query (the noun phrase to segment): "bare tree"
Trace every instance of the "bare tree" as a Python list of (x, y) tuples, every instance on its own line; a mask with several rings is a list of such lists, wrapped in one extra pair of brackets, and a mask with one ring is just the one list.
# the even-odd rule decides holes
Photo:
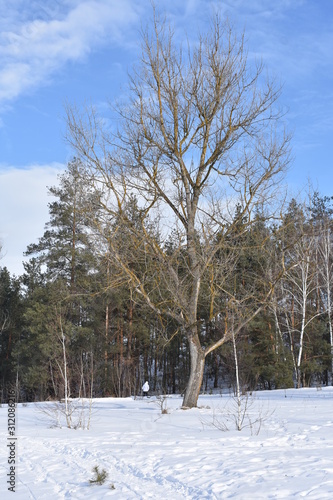
[(333, 275), (332, 229), (332, 220), (333, 210), (332, 205), (333, 197), (320, 197), (318, 192), (314, 192), (311, 201), (311, 208), (312, 222), (314, 226), (316, 237), (316, 253), (318, 272), (318, 292), (320, 295), (323, 312), (326, 313), (329, 332), (329, 338), (331, 353), (331, 380), (333, 384), (333, 321), (332, 317), (333, 309), (332, 295)]
[(311, 297), (317, 288), (317, 270), (315, 266), (315, 240), (314, 236), (305, 236), (297, 243), (293, 249), (293, 259), (294, 265), (291, 265), (289, 270), (285, 273), (284, 281), (288, 284), (289, 294), (294, 305), (294, 311), (291, 313), (299, 315), (299, 322), (298, 326), (293, 320), (293, 332), (298, 334), (298, 351), (296, 359), (296, 367), (297, 387), (301, 388), (301, 368), (304, 345), (304, 335), (309, 324), (317, 317), (322, 314), (322, 311), (312, 311), (309, 306)]
[(321, 291), (322, 300), (327, 314), (331, 352), (331, 370), (332, 384), (333, 382), (333, 335), (332, 312), (333, 308), (332, 299), (333, 271), (332, 248), (332, 242), (331, 225), (328, 221), (324, 221), (324, 226), (320, 235), (318, 244), (319, 256), (321, 260), (320, 273), (322, 278), (323, 284)]
[[(186, 407), (196, 406), (203, 376), (205, 357), (226, 340), (225, 335), (204, 350), (199, 337), (201, 325), (198, 308), (204, 277), (212, 273), (211, 285), (208, 289), (211, 320), (219, 314), (215, 290), (223, 290), (223, 282), (228, 276), (228, 265), (220, 261), (222, 272), (214, 272), (214, 263), (220, 250), (230, 245), (230, 237), (238, 220), (232, 219), (237, 202), (239, 221), (246, 216), (248, 226), (252, 223), (254, 209), (264, 203), (268, 218), (272, 216), (273, 194), (289, 160), (289, 138), (282, 129), (276, 102), (281, 92), (272, 81), (264, 80), (262, 64), (250, 65), (242, 37), (237, 37), (228, 22), (222, 22), (217, 14), (207, 34), (199, 36), (196, 44), (188, 44), (186, 51), (176, 43), (172, 29), (154, 13), (152, 28), (142, 32), (142, 57), (129, 82), (129, 101), (119, 108), (119, 130), (114, 134), (92, 108), (81, 113), (72, 107), (67, 109), (68, 139), (90, 170), (90, 181), (103, 187), (105, 195), (101, 199), (105, 217), (96, 221), (96, 230), (106, 235), (105, 227), (117, 221), (113, 231), (109, 231), (107, 245), (112, 259), (130, 282), (136, 296), (140, 296), (159, 316), (168, 315), (178, 322), (180, 331), (186, 332), (191, 362), (191, 369), (183, 403)], [(151, 256), (145, 272), (138, 272), (128, 251), (129, 241), (131, 248), (142, 249), (141, 255)], [(164, 240), (173, 232), (178, 243), (171, 253), (151, 229), (152, 220), (158, 224)], [(135, 225), (125, 210), (131, 196), (137, 197), (139, 206)], [(274, 277), (267, 290), (266, 299), (273, 289)], [(259, 307), (243, 320), (248, 322)], [(235, 336), (245, 323), (234, 330)], [(126, 239), (126, 245), (119, 242)]]
[(311, 196), (309, 196), (309, 205), (305, 201), (300, 205), (293, 199), (286, 214), (282, 231), (281, 259), (285, 270), (284, 275), (277, 290), (279, 295), (274, 304), (274, 310), (276, 324), (281, 336), (288, 335), (297, 387), (300, 388), (305, 379), (304, 360), (303, 360), (306, 349), (310, 344), (309, 339), (314, 336), (313, 329), (313, 321), (324, 314), (327, 308), (325, 302), (323, 282), (323, 272), (325, 271), (324, 258), (325, 248), (321, 240), (322, 226), (321, 218), (313, 218), (315, 207), (311, 206)]
[(63, 380), (64, 388), (64, 394), (65, 412), (67, 427), (71, 428), (71, 414), (69, 408), (70, 386), (68, 376), (68, 368), (66, 348), (66, 337), (64, 331), (62, 319), (62, 313), (60, 309), (59, 311), (55, 310), (56, 316), (59, 323), (59, 327), (60, 333), (58, 334), (58, 338), (61, 344), (62, 352), (63, 359), (61, 364), (58, 360), (57, 364)]

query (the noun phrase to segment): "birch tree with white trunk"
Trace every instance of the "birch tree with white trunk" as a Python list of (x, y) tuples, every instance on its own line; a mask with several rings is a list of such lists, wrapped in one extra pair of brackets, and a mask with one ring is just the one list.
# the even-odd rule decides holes
[[(316, 237), (312, 235), (303, 234), (300, 240), (296, 242), (288, 256), (289, 264), (289, 268), (286, 272), (283, 279), (285, 292), (289, 295), (289, 305), (291, 305), (289, 315), (285, 312), (287, 327), (291, 335), (291, 346), (296, 366), (296, 380), (298, 389), (302, 386), (302, 366), (304, 347), (304, 340), (307, 329), (313, 320), (323, 314), (322, 310), (318, 311), (312, 307), (313, 298), (318, 288), (318, 270), (316, 264)], [(295, 335), (297, 335), (297, 341), (295, 341)]]
[(322, 285), (321, 290), (321, 297), (327, 317), (328, 326), (331, 351), (331, 371), (332, 385), (333, 383), (333, 337), (332, 310), (333, 306), (332, 301), (333, 275), (333, 263), (332, 240), (331, 226), (330, 221), (326, 221), (319, 237), (318, 242), (318, 248), (320, 263), (319, 271), (321, 276)]

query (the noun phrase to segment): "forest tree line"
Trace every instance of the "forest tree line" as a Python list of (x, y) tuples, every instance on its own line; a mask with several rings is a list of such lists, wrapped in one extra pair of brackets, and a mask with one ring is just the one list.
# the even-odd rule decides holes
[[(64, 340), (69, 390), (72, 397), (105, 396), (127, 396), (140, 394), (143, 381), (149, 380), (152, 391), (158, 393), (184, 393), (190, 367), (186, 335), (172, 319), (157, 314), (138, 296), (124, 273), (112, 265), (104, 241), (98, 241), (91, 228), (96, 195), (77, 173), (83, 168), (80, 161), (74, 159), (60, 178), (59, 186), (49, 189), (55, 200), (49, 204), (50, 219), (38, 244), (30, 244), (26, 253), (31, 259), (24, 263), (25, 273), (20, 277), (11, 276), (6, 268), (0, 269), (0, 319), (1, 389), (3, 400), (9, 388), (15, 385), (21, 401), (29, 401), (62, 398), (64, 393)], [(332, 199), (314, 193), (308, 203), (291, 200), (279, 222), (268, 222), (258, 211), (252, 224), (248, 225), (246, 218), (239, 219), (239, 207), (235, 207), (232, 231), (205, 276), (199, 299), (198, 317), (202, 346), (207, 346), (229, 328), (231, 323), (238, 324), (256, 308), (258, 301), (263, 300), (261, 311), (236, 334), (236, 342), (240, 381), (243, 390), (269, 389), (328, 384), (332, 383), (332, 290), (333, 284), (332, 213)], [(207, 356), (202, 391), (235, 389), (235, 363), (232, 339), (228, 337), (223, 344)], [(219, 305), (219, 315), (211, 318), (208, 289), (212, 286), (212, 274), (222, 263), (230, 268), (218, 288), (215, 283), (214, 299)], [(127, 247), (133, 267), (142, 268), (142, 273), (155, 267), (143, 245)], [(177, 233), (171, 233), (163, 244), (170, 256), (178, 249)], [(126, 213), (134, 225), (139, 211), (136, 198), (132, 197)], [(272, 275), (280, 275), (272, 294), (265, 299), (267, 283)], [(160, 227), (150, 227), (157, 241), (163, 240)], [(179, 273), (183, 273), (180, 256)], [(126, 239), (126, 234), (120, 233), (118, 237)], [(230, 297), (238, 299), (233, 306)]]

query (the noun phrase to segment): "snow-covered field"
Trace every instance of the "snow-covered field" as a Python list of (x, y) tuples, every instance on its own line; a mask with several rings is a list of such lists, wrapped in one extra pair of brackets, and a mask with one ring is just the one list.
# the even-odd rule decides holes
[[(6, 404), (0, 408), (1, 463), (0, 474), (0, 499), (95, 499), (112, 498), (124, 500), (131, 499), (276, 499), (333, 499), (333, 388), (267, 391), (257, 393), (248, 400), (249, 406), (247, 411), (253, 424), (239, 432), (234, 427), (234, 402), (229, 395), (200, 396), (198, 409), (180, 410), (182, 398), (170, 395), (165, 402), (169, 413), (162, 415), (160, 406), (154, 397), (147, 399), (95, 399), (90, 431), (51, 427), (51, 422), (38, 410), (39, 404), (18, 405), (16, 409), (16, 442), (7, 435), (8, 409)], [(108, 472), (109, 476), (104, 485), (91, 485), (88, 480), (94, 477), (92, 468), (96, 465)], [(8, 490), (10, 443), (15, 461), (15, 493)], [(222, 432), (225, 422), (230, 429)]]

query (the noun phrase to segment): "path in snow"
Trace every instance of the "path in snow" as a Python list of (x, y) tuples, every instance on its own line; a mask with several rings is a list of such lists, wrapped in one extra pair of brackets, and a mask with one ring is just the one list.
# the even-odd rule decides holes
[[(182, 399), (176, 396), (168, 398), (169, 415), (162, 415), (154, 399), (117, 399), (111, 398), (95, 400), (91, 427), (90, 431), (49, 428), (49, 423), (37, 409), (39, 405), (30, 404), (17, 407), (18, 433), (17, 465), (18, 475), (15, 495), (7, 490), (6, 477), (8, 471), (6, 442), (7, 438), (7, 404), (0, 408), (1, 463), (0, 478), (3, 499), (12, 498), (16, 500), (98, 499), (111, 497), (117, 499), (242, 499), (246, 500), (303, 498), (320, 500), (333, 499), (333, 388), (326, 388), (320, 391), (310, 389), (258, 393), (250, 410), (253, 417), (260, 414), (267, 416), (258, 435), (251, 435), (249, 427), (240, 432), (233, 429), (225, 433), (210, 425), (214, 415), (222, 418), (219, 413), (230, 399), (224, 396), (201, 396), (199, 402), (200, 408), (185, 411), (180, 409)], [(104, 486), (91, 486), (88, 481), (93, 477), (92, 468), (95, 464), (109, 472), (109, 479)], [(114, 484), (115, 490), (109, 488), (110, 483)]]

